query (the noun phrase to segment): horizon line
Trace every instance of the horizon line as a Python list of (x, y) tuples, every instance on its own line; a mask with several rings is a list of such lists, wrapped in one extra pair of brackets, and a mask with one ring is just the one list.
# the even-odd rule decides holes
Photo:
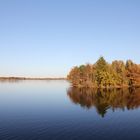
[(20, 76), (22, 77), (18, 76), (0, 76), (0, 80), (64, 80), (68, 78), (65, 77), (26, 77)]

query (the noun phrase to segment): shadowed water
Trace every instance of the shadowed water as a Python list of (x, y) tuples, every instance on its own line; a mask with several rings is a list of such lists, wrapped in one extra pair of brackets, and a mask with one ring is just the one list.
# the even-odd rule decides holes
[(101, 140), (118, 140), (131, 139), (139, 140), (140, 138), (139, 130), (140, 130), (140, 89), (135, 89), (112, 90), (108, 91), (102, 90), (102, 91), (91, 89), (84, 88), (82, 89), (70, 87), (70, 84), (66, 81), (60, 80), (62, 81), (19, 81), (1, 82), (0, 85), (0, 140), (6, 140), (10, 139), (17, 140), (53, 140), (57, 139), (76, 140), (84, 140), (88, 139)]

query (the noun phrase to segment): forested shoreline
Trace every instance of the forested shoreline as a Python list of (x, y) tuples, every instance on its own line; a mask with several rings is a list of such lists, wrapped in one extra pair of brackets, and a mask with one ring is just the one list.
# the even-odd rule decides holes
[(120, 60), (116, 60), (111, 63), (111, 64), (107, 62), (104, 58), (105, 57), (100, 57), (95, 64), (89, 64), (78, 66), (76, 66), (73, 68), (72, 69), (67, 77), (67, 79), (71, 82), (74, 87), (79, 87), (106, 88), (115, 88), (134, 87), (140, 87), (140, 66), (139, 64), (135, 64), (132, 60), (128, 60), (125, 62)]
[(21, 80), (66, 80), (66, 78), (60, 78), (62, 77), (58, 78), (37, 78), (23, 77), (0, 77), (0, 81), (8, 81)]

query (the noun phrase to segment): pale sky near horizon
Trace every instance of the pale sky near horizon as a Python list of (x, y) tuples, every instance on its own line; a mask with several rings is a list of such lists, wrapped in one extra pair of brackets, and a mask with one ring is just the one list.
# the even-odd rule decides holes
[(104, 56), (107, 61), (110, 62), (115, 59), (123, 60), (132, 59), (135, 63), (140, 63), (140, 0), (0, 0), (0, 76), (15, 76), (38, 77), (65, 77), (69, 71), (73, 66), (88, 63), (95, 63), (100, 56)]

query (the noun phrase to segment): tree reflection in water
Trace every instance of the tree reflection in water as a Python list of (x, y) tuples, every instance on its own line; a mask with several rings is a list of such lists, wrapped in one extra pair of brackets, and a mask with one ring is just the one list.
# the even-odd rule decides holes
[(67, 93), (69, 97), (72, 101), (72, 102), (76, 104), (80, 104), (81, 106), (81, 107), (89, 109), (93, 107), (95, 107), (99, 115), (101, 115), (103, 118), (107, 112), (108, 109), (112, 109), (114, 111), (117, 109), (121, 109), (124, 111), (125, 109), (130, 110), (132, 110), (138, 108), (140, 105), (140, 88), (138, 89), (115, 89), (107, 90), (103, 89), (101, 90), (86, 88), (80, 88), (72, 87), (68, 89)]

